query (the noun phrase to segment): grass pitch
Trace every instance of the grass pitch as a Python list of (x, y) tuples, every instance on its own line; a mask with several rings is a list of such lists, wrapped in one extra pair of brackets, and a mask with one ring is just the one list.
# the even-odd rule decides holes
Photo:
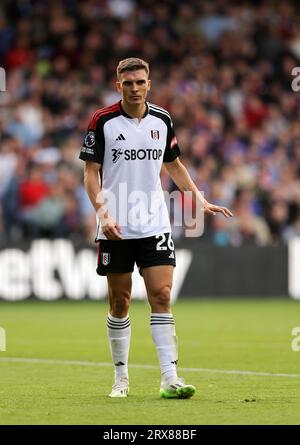
[[(293, 327), (300, 326), (300, 303), (288, 299), (276, 300), (179, 300), (173, 307), (179, 341), (179, 375), (198, 388), (196, 394), (191, 400), (171, 400), (159, 399), (160, 374), (155, 350), (151, 338), (149, 322), (149, 306), (145, 303), (133, 301), (130, 313), (132, 328), (132, 339), (130, 355), (130, 396), (126, 399), (111, 399), (107, 396), (114, 381), (106, 330), (107, 303), (102, 302), (77, 302), (63, 301), (47, 303), (43, 302), (0, 303), (0, 324), (7, 332), (7, 352), (0, 352), (0, 424), (62, 424), (133, 425), (274, 424), (300, 424), (300, 352), (294, 352), (291, 347)], [(253, 371), (249, 375), (242, 371)]]

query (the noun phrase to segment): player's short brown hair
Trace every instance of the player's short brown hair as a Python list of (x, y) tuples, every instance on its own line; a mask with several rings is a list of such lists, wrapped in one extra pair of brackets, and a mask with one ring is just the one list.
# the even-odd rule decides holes
[(120, 78), (120, 74), (127, 71), (133, 71), (141, 69), (145, 70), (148, 76), (149, 76), (149, 64), (145, 61), (139, 58), (137, 58), (131, 57), (133, 58), (128, 58), (120, 61), (117, 67), (117, 75), (118, 79)]

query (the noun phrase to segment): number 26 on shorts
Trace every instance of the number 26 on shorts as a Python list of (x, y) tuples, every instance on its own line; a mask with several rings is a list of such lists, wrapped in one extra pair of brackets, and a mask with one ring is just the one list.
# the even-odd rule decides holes
[(169, 249), (169, 250), (174, 251), (174, 243), (171, 236), (171, 233), (168, 233), (167, 245), (163, 245), (166, 241), (166, 235), (164, 234), (158, 235), (157, 234), (156, 239), (162, 238), (157, 242), (156, 246), (156, 250), (158, 251), (161, 251)]

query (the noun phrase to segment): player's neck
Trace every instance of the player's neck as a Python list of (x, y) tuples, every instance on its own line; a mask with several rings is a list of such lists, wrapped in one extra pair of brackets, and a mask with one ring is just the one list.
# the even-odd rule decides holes
[(140, 104), (130, 104), (122, 100), (121, 103), (121, 105), (126, 114), (133, 118), (137, 118), (140, 121), (143, 117), (145, 114), (147, 108), (146, 103)]

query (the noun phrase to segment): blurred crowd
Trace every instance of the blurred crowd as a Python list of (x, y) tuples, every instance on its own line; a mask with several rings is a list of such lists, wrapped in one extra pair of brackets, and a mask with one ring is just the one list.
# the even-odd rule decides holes
[[(120, 98), (115, 89), (115, 69), (120, 59), (132, 56), (142, 57), (150, 63), (150, 76), (153, 86), (148, 100), (166, 108), (172, 116), (184, 163), (198, 187), (209, 201), (230, 208), (236, 216), (230, 220), (220, 217), (207, 218), (203, 239), (219, 246), (251, 244), (264, 245), (283, 243), (300, 234), (300, 94), (292, 89), (293, 68), (300, 65), (300, 11), (297, 2), (281, 2), (261, 1), (243, 2), (224, 0), (208, 1), (152, 0), (2, 0), (0, 7), (0, 65), (6, 69), (6, 92), (0, 92), (0, 125), (1, 137), (0, 160), (0, 241), (15, 241), (35, 237), (68, 237), (76, 241), (93, 242), (95, 233), (95, 215), (82, 184), (82, 162), (77, 158), (89, 120), (96, 109), (116, 102)], [(175, 187), (165, 171), (161, 173), (163, 188), (172, 192)], [(176, 227), (174, 233), (176, 239), (183, 235), (183, 229)]]

